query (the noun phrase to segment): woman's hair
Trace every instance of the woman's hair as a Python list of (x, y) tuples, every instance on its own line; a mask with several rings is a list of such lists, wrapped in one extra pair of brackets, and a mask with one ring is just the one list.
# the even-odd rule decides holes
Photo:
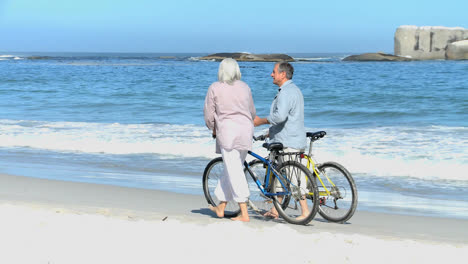
[(237, 80), (241, 80), (241, 74), (240, 69), (238, 64), (235, 59), (230, 58), (226, 58), (221, 61), (221, 62), (219, 66), (218, 77), (218, 81), (221, 82), (227, 83), (231, 85)]

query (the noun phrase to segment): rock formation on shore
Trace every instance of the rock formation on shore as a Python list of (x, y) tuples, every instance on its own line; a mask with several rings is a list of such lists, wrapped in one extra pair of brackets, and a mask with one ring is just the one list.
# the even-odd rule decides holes
[(416, 60), (452, 59), (467, 59), (468, 56), (465, 42), (455, 43), (464, 40), (468, 40), (468, 29), (457, 27), (425, 26), (421, 27), (413, 26), (401, 26), (396, 29), (394, 40), (394, 55), (409, 57)]
[(226, 58), (232, 58), (238, 61), (264, 62), (269, 62), (290, 61), (294, 61), (294, 59), (288, 55), (284, 54), (260, 54), (240, 53), (217, 53), (206, 56), (199, 58), (202, 60), (211, 60), (220, 61)]
[(446, 59), (453, 60), (461, 59), (468, 60), (468, 40), (461, 40), (463, 41), (459, 41), (453, 42), (447, 45), (446, 54)]
[(379, 52), (377, 53), (366, 53), (358, 55), (352, 55), (347, 57), (342, 60), (344, 61), (409, 61), (412, 59), (404, 57), (396, 56)]

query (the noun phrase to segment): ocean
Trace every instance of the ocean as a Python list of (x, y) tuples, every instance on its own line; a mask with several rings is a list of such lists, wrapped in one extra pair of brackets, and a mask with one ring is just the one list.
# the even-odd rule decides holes
[[(63, 180), (144, 188), (203, 195), (201, 180), (205, 165), (216, 156), (214, 141), (203, 120), (203, 104), (208, 86), (217, 79), (218, 62), (200, 60), (201, 54), (41, 53), (25, 53), (3, 52), (0, 56), (0, 173)], [(327, 136), (314, 144), (314, 153), (319, 161), (336, 161), (345, 166), (352, 174), (357, 184), (359, 196), (358, 210), (414, 215), (468, 219), (468, 61), (364, 62), (344, 62), (340, 60), (349, 54), (291, 54), (296, 60), (293, 80), (302, 90), (305, 100), (305, 124), (308, 131), (326, 130)], [(265, 118), (277, 90), (270, 76), (274, 63), (264, 62), (240, 62), (242, 79), (251, 87), (258, 115)], [(260, 143), (254, 143), (254, 152), (264, 153)], [(258, 134), (267, 130), (267, 126), (255, 128)]]

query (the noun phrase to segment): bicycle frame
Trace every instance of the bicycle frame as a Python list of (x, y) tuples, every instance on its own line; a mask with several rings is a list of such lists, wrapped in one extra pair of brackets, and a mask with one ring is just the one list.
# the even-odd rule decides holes
[[(319, 195), (322, 196), (329, 196), (332, 194), (331, 193), (326, 186), (320, 176), (321, 175), (317, 170), (317, 163), (313, 156), (312, 151), (313, 144), (313, 140), (311, 140), (310, 143), (309, 147), (309, 151), (307, 155), (304, 155), (304, 157), (307, 161), (307, 169), (312, 170), (319, 181), (321, 185), (324, 189), (326, 191), (320, 191), (319, 189)], [(325, 175), (326, 179), (331, 185), (333, 187), (335, 187), (335, 185), (327, 175), (323, 172), (322, 175)]]
[[(282, 175), (274, 169), (270, 161), (271, 160), (266, 159), (251, 151), (248, 151), (248, 154), (256, 158), (261, 161), (265, 165), (267, 165), (267, 168), (265, 180), (265, 188), (260, 181), (254, 174), (251, 170), (247, 162), (245, 160), (244, 165), (244, 166), (248, 171), (254, 181), (263, 194), (263, 195), (271, 197), (272, 196), (277, 196), (288, 195), (291, 193), (289, 192), (285, 192), (273, 193), (266, 191), (269, 189), (270, 177), (273, 173), (275, 176), (279, 181), (284, 190), (288, 190), (287, 189), (282, 179), (284, 179)], [(287, 178), (285, 179), (289, 182)], [(272, 155), (272, 153), (269, 154)]]

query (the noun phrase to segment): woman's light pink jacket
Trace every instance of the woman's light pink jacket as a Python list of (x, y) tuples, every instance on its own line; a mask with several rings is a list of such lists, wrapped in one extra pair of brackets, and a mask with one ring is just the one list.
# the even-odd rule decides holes
[(253, 120), (256, 115), (256, 110), (254, 104), (250, 87), (242, 81), (239, 80), (230, 85), (226, 83), (216, 82), (209, 87), (205, 100), (204, 111), (204, 117), (206, 125), (209, 129), (216, 132), (216, 153), (221, 153), (221, 148), (228, 150), (236, 149), (237, 150), (251, 150), (252, 146), (252, 138), (254, 130)]

